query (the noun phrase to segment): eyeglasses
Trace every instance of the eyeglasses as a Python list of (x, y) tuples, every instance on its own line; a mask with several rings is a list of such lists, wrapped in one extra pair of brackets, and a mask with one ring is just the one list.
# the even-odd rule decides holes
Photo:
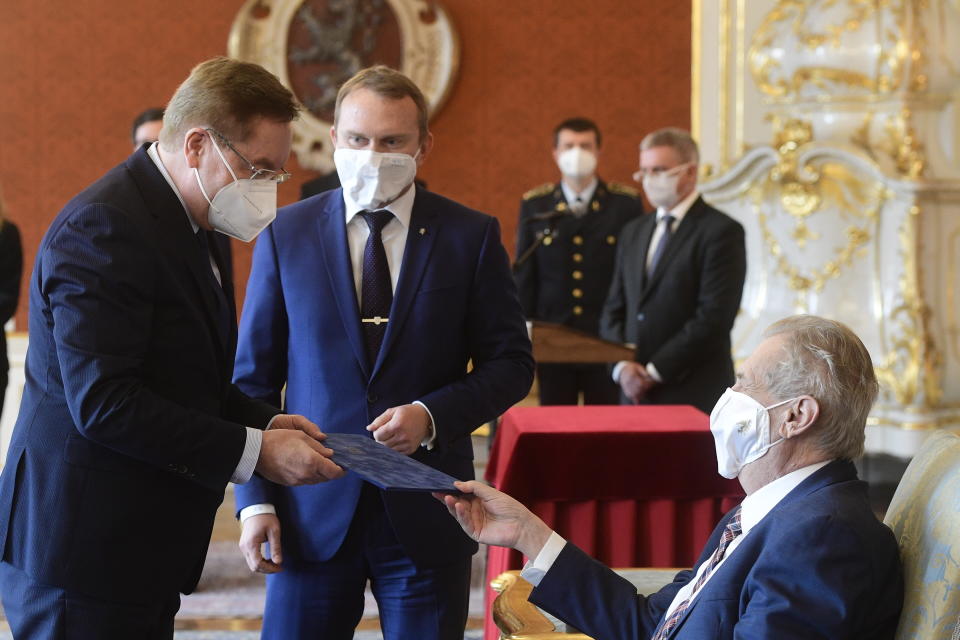
[(656, 167), (648, 169), (640, 169), (633, 173), (632, 177), (637, 182), (641, 182), (645, 177), (661, 175), (677, 175), (694, 163), (688, 162), (671, 168)]
[(219, 138), (222, 142), (246, 164), (251, 173), (250, 180), (263, 180), (272, 181), (281, 184), (289, 179), (293, 176), (282, 167), (279, 171), (258, 168), (251, 162), (244, 157), (225, 136), (214, 129), (210, 128), (206, 128), (205, 130)]

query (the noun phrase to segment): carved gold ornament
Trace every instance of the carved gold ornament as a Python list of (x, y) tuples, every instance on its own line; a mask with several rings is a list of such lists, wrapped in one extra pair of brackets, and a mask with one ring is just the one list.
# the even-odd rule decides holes
[[(945, 0), (779, 0), (754, 33), (748, 55), (750, 70), (761, 92), (772, 98), (788, 101), (804, 97), (830, 100), (837, 95), (879, 96), (900, 92), (922, 92), (928, 88), (927, 28), (923, 18), (930, 2), (941, 2)], [(869, 51), (870, 64), (864, 64), (863, 51)], [(846, 60), (852, 60), (854, 66), (845, 66)]]
[[(897, 335), (892, 337), (886, 356), (875, 368), (879, 380), (891, 390), (896, 401), (903, 405), (921, 404), (928, 407), (936, 407), (941, 399), (940, 371), (944, 361), (934, 342), (929, 327), (932, 312), (924, 302), (922, 287), (922, 268), (918, 258), (918, 228), (922, 211), (914, 204), (899, 233), (900, 254), (904, 267), (899, 283), (901, 303), (890, 312), (890, 319), (896, 323)], [(917, 401), (922, 392), (921, 402)]]
[(432, 116), (440, 108), (451, 90), (459, 64), (459, 42), (451, 20), (436, 0), (247, 0), (236, 17), (229, 37), (228, 52), (231, 57), (258, 63), (273, 73), (293, 92), (304, 107), (301, 117), (293, 123), (293, 147), (301, 166), (326, 172), (333, 169), (330, 135), (335, 99), (340, 85), (360, 69), (375, 64), (385, 64), (401, 71), (413, 80), (424, 93)]
[[(798, 306), (802, 306), (802, 298), (811, 292), (821, 292), (829, 280), (837, 278), (861, 253), (869, 241), (875, 236), (880, 210), (889, 196), (883, 184), (866, 183), (843, 165), (831, 161), (815, 166), (809, 163), (801, 166), (799, 162), (800, 152), (812, 139), (812, 126), (807, 122), (797, 119), (778, 122), (779, 127), (775, 137), (778, 160), (765, 179), (749, 189), (749, 194), (764, 243), (770, 255), (774, 258), (777, 272), (785, 277), (791, 289), (799, 293)], [(829, 203), (831, 211), (839, 212), (837, 223), (847, 223), (844, 233), (846, 243), (832, 251), (833, 256), (818, 267), (798, 267), (790, 258), (781, 241), (770, 227), (770, 220), (778, 211), (770, 203), (779, 203), (779, 210), (794, 218), (794, 228), (790, 235), (799, 250), (805, 249), (808, 242), (819, 239), (820, 235), (809, 228), (807, 218), (818, 213), (825, 214), (823, 205)]]

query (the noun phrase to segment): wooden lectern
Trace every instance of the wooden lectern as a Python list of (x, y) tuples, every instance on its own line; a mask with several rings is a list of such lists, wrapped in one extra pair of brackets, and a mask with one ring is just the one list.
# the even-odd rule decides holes
[(630, 361), (634, 360), (634, 349), (619, 343), (604, 340), (586, 332), (555, 323), (532, 321), (529, 325), (534, 357), (537, 362), (544, 363), (613, 363), (624, 360)]

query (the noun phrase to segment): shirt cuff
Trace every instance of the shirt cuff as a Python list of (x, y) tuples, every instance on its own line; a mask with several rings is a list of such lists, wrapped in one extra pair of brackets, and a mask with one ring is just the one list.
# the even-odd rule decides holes
[(262, 430), (246, 427), (246, 440), (242, 456), (230, 480), (234, 483), (241, 484), (248, 482), (253, 474), (258, 461), (262, 442)]
[(659, 383), (663, 382), (662, 378), (657, 370), (655, 366), (652, 362), (648, 362), (645, 368), (647, 372), (653, 380)]
[(263, 514), (276, 514), (276, 510), (274, 504), (265, 503), (257, 504), (251, 505), (242, 509), (239, 514), (239, 520), (241, 524), (250, 517)]
[(426, 405), (419, 401), (415, 401), (411, 404), (419, 405), (427, 412), (430, 422), (428, 426), (428, 434), (421, 442), (421, 446), (425, 447), (429, 450), (433, 449), (435, 445), (436, 435), (436, 428), (432, 413)]
[(521, 572), (521, 577), (531, 583), (534, 587), (538, 586), (546, 574), (553, 565), (556, 559), (567, 543), (565, 539), (554, 531), (549, 538), (545, 545), (534, 559), (526, 563)]
[(619, 377), (623, 369), (628, 363), (628, 361), (618, 361), (612, 371), (612, 378), (615, 384), (619, 384)]

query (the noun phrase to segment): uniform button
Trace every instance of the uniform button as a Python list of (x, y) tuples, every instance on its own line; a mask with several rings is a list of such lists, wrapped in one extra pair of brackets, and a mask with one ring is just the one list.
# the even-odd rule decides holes
[(181, 474), (187, 474), (188, 472), (188, 468), (184, 465), (182, 464), (177, 467), (177, 472)]
[(372, 404), (377, 402), (379, 399), (378, 395), (371, 391), (370, 390), (367, 394), (366, 398), (368, 402)]
[(573, 311), (574, 315), (582, 315), (584, 309), (580, 306), (578, 305), (573, 307)]
[(572, 240), (575, 245), (582, 245), (584, 241), (582, 236), (580, 235), (577, 235), (573, 236)]
[(609, 245), (615, 245), (616, 243), (616, 237), (612, 235), (608, 235), (610, 236), (607, 236), (606, 240)]
[(582, 272), (578, 270), (573, 270), (572, 275), (573, 279), (578, 280), (582, 280), (583, 276)]
[(642, 322), (645, 320), (645, 314), (643, 313), (638, 313), (637, 316), (637, 321)]
[(542, 244), (546, 246), (547, 246), (551, 245), (553, 240), (551, 236), (545, 236), (543, 240)]
[(578, 288), (574, 288), (576, 289), (573, 289), (572, 294), (574, 298), (582, 298), (583, 294), (582, 290)]
[(579, 253), (574, 253), (572, 256), (573, 260), (577, 263), (581, 263), (583, 260), (583, 255)]

